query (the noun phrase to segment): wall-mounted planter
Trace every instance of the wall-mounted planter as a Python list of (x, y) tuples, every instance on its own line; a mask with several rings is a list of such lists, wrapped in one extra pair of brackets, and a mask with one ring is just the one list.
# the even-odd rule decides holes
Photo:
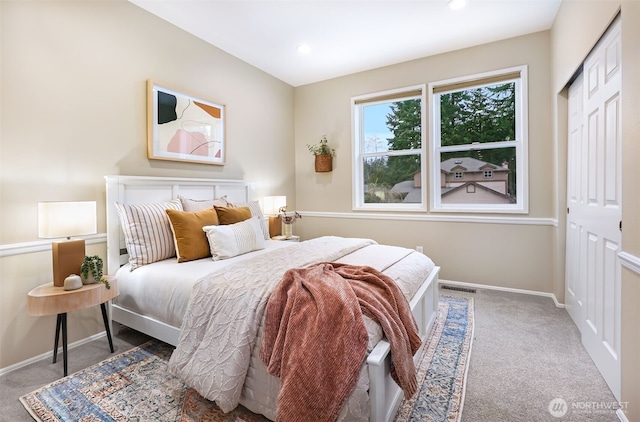
[(315, 156), (315, 172), (332, 172), (332, 158), (333, 158), (332, 154), (319, 154)]

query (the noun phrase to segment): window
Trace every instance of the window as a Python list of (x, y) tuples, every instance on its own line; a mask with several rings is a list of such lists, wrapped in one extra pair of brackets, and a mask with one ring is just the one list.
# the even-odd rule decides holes
[(354, 128), (353, 205), (354, 209), (373, 210), (426, 210), (426, 195), (421, 176), (426, 172), (426, 163), (424, 159), (425, 145), (423, 141), (423, 127), (425, 100), (425, 85), (351, 98), (352, 104)]
[(431, 165), (431, 211), (491, 212), (528, 212), (527, 189), (527, 85), (526, 66), (429, 84), (431, 102), (430, 125)]

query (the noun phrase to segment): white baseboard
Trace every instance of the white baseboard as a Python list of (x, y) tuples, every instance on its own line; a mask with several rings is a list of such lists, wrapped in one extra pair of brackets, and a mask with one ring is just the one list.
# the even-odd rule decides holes
[[(23, 361), (17, 363), (4, 368), (0, 368), (0, 376), (21, 368), (38, 361), (46, 359), (51, 359), (52, 357), (53, 350), (52, 350), (39, 355)], [(72, 349), (100, 338), (106, 336), (106, 332), (102, 332), (72, 343), (67, 345), (67, 353)], [(62, 347), (58, 347), (58, 355), (62, 360)]]
[(439, 285), (450, 285), (468, 288), (473, 288), (482, 289), (503, 291), (515, 293), (525, 294), (548, 297), (552, 299), (556, 307), (561, 308), (565, 308), (565, 305), (559, 302), (556, 296), (552, 293), (535, 291), (495, 286), (456, 281), (440, 279), (439, 281)]
[(629, 422), (623, 410), (622, 409), (618, 409), (616, 412), (616, 414), (618, 418), (621, 422)]

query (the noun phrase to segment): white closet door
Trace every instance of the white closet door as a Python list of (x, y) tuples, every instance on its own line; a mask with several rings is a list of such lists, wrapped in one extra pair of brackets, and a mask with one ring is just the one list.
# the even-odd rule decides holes
[(621, 269), (618, 257), (621, 247), (621, 155), (621, 74), (620, 23), (619, 18), (598, 43), (584, 63), (582, 74), (569, 89), (568, 195), (566, 300), (569, 312), (581, 331), (583, 344), (604, 377), (615, 396), (620, 400), (620, 314), (620, 289)]
[(568, 145), (567, 191), (567, 203), (568, 211), (567, 222), (566, 247), (565, 308), (581, 331), (584, 318), (584, 276), (580, 271), (580, 248), (581, 228), (579, 224), (580, 208), (584, 203), (583, 178), (585, 178), (582, 169), (583, 155), (586, 151), (583, 140), (583, 75), (581, 72), (569, 88)]

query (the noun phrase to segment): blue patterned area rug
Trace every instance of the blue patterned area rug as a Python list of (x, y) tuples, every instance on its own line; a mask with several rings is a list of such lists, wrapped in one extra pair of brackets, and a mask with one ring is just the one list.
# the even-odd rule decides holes
[(439, 296), (439, 314), (420, 357), (417, 376), (420, 389), (412, 398), (403, 400), (396, 416), (395, 422), (415, 421), (434, 422), (458, 422), (461, 418), (474, 326), (473, 298), (457, 298), (445, 296)]
[[(216, 405), (202, 397), (168, 372), (167, 366), (173, 347), (154, 340), (45, 386), (20, 398), (22, 404), (36, 421), (48, 422), (61, 421), (85, 422), (94, 421), (159, 421), (262, 422), (268, 419), (252, 413), (240, 406), (228, 414), (223, 414)], [(460, 418), (473, 329), (473, 300), (441, 296), (439, 315), (419, 359), (418, 370), (418, 379), (422, 389), (410, 400), (403, 400), (395, 422), (412, 421), (456, 421)]]

